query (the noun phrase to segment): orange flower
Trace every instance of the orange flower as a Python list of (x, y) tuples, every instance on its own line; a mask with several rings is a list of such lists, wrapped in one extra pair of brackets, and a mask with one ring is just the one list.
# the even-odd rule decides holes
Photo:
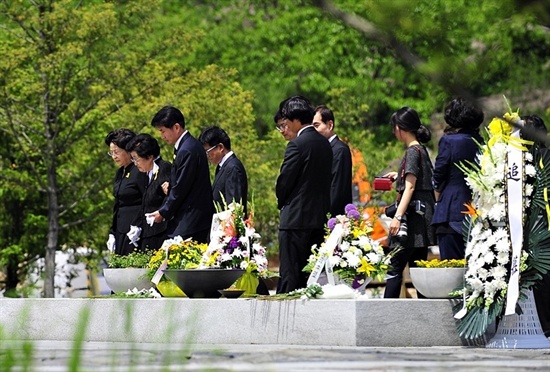
[(234, 220), (232, 215), (227, 221), (225, 224), (224, 231), (224, 235), (227, 236), (233, 237), (236, 236), (236, 232)]
[(464, 203), (464, 205), (467, 209), (467, 211), (463, 211), (460, 213), (471, 215), (473, 220), (480, 216), (479, 215), (478, 211), (475, 208), (472, 201), (469, 203)]

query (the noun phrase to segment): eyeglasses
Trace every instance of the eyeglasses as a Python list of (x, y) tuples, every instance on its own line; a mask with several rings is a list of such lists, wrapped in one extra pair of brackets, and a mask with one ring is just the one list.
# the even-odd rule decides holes
[(205, 150), (206, 154), (208, 155), (212, 150), (216, 148), (219, 144), (215, 145), (211, 147), (210, 148)]
[(132, 163), (136, 164), (141, 161), (141, 158), (140, 157), (134, 158), (132, 157), (131, 159)]
[(116, 156), (120, 155), (120, 152), (110, 151), (107, 153), (109, 157), (112, 157), (116, 155)]
[(282, 132), (289, 127), (287, 125), (286, 123), (287, 119), (286, 118), (282, 120), (281, 124), (276, 125), (276, 129), (280, 132)]

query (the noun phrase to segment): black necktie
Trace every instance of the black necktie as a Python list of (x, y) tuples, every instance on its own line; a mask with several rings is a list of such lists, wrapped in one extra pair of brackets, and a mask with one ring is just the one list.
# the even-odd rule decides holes
[(219, 172), (221, 167), (219, 166), (221, 165), (217, 165), (216, 167), (215, 174), (216, 176)]
[(174, 152), (173, 159), (176, 159), (177, 153), (177, 148), (174, 148)]

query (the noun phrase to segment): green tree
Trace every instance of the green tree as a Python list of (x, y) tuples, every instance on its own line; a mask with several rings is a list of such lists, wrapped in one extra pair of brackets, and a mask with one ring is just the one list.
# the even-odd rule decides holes
[[(159, 108), (168, 103), (184, 108), (195, 104), (186, 96), (166, 93), (188, 89), (200, 92), (206, 81), (216, 81), (217, 101), (202, 101), (192, 112), (215, 121), (223, 119), (219, 108), (230, 103), (243, 108), (251, 97), (230, 80), (231, 74), (219, 69), (192, 70), (173, 62), (192, 49), (197, 39), (179, 27), (159, 28), (159, 1), (84, 2), (68, 0), (0, 1), (0, 54), (0, 129), (6, 138), (7, 150), (0, 152), (3, 176), (0, 182), (0, 192), (3, 196), (1, 210), (7, 221), (17, 221), (13, 228), (3, 223), (0, 239), (2, 263), (7, 264), (10, 278), (7, 282), (12, 290), (15, 283), (13, 263), (38, 254), (46, 257), (44, 297), (54, 297), (55, 251), (59, 248), (84, 245), (103, 249), (112, 213), (111, 181), (113, 172), (103, 144), (106, 133), (114, 128), (123, 126), (138, 131), (151, 129), (148, 124), (152, 116)], [(225, 115), (228, 120), (235, 121), (237, 114)]]

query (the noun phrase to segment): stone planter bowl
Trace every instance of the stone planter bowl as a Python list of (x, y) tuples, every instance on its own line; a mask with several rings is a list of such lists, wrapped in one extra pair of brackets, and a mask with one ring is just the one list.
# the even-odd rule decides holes
[(466, 268), (410, 268), (410, 277), (413, 284), (417, 291), (428, 298), (450, 298), (449, 293), (462, 286)]
[(147, 269), (143, 268), (106, 268), (103, 270), (106, 283), (112, 291), (116, 293), (123, 293), (134, 288), (138, 290), (154, 288), (154, 284), (145, 276)]
[(192, 269), (188, 270), (180, 269), (168, 269), (163, 272), (171, 280), (190, 298), (219, 298), (221, 294), (217, 291), (229, 288), (238, 278), (244, 274), (244, 270), (236, 269)]

